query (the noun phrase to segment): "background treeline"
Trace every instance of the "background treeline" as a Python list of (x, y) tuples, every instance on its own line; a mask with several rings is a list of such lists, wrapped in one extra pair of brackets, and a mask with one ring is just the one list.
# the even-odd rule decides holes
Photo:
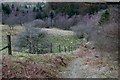
[[(68, 19), (69, 18), (75, 15), (79, 15), (94, 14), (101, 10), (104, 10), (110, 7), (119, 7), (119, 5), (113, 4), (109, 4), (109, 5), (106, 3), (80, 3), (76, 2), (72, 3), (62, 2), (42, 3), (44, 2), (40, 3), (41, 2), (37, 3), (18, 3), (12, 2), (14, 3), (2, 3), (1, 8), (2, 6), (3, 16), (2, 14), (3, 20), (3, 24), (18, 24), (22, 25), (23, 23), (32, 21), (36, 19), (43, 19), (49, 17), (50, 17), (50, 11), (53, 10), (54, 10), (54, 13), (57, 14), (68, 15)], [(54, 17), (56, 16), (55, 14)], [(12, 22), (11, 20), (12, 18)]]
[[(10, 3), (6, 3), (2, 4), (2, 11), (3, 9), (2, 18), (3, 19), (2, 22), (4, 24), (8, 24), (9, 26), (20, 25), (24, 26), (27, 28), (32, 27), (29, 31), (31, 30), (35, 32), (31, 34), (33, 34), (32, 41), (39, 39), (43, 39), (42, 38), (38, 38), (38, 36), (40, 37), (37, 32), (38, 31), (34, 31), (34, 30), (34, 28), (53, 28), (53, 27), (62, 29), (67, 30), (71, 30), (75, 32), (79, 39), (80, 38), (85, 38), (88, 42), (86, 45), (97, 49), (103, 51), (107, 51), (112, 52), (118, 51), (118, 31), (120, 30), (119, 25), (119, 16), (120, 12), (119, 10), (120, 6), (118, 3), (114, 4), (108, 3), (68, 3), (62, 2), (64, 3), (23, 3), (25, 4), (19, 3), (14, 3), (16, 4)], [(19, 35), (17, 44), (18, 43), (20, 43), (19, 39), (19, 37), (25, 38), (25, 40), (21, 40), (22, 44), (23, 44), (28, 36), (26, 36), (27, 34), (29, 35), (30, 33), (26, 31), (27, 32), (21, 33), (23, 35)], [(37, 34), (36, 38), (34, 35), (34, 34)], [(37, 42), (36, 44), (37, 48), (38, 46)], [(44, 42), (45, 44), (46, 45), (48, 44)], [(42, 45), (40, 44), (39, 44), (40, 47)], [(30, 38), (29, 40), (31, 39), (31, 35)], [(28, 43), (30, 43), (29, 42), (27, 39)], [(35, 40), (33, 38), (35, 37)], [(46, 46), (42, 46), (45, 47), (47, 47)]]

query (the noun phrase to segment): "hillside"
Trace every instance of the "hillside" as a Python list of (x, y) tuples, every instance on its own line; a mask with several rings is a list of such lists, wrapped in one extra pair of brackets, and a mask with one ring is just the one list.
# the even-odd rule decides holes
[[(81, 46), (82, 47), (76, 48), (78, 49), (73, 51), (67, 52), (57, 53), (39, 54), (31, 54), (19, 52), (13, 52), (13, 56), (10, 56), (4, 55), (6, 51), (5, 52), (3, 51), (2, 63), (3, 69), (2, 67), (3, 72), (2, 74), (5, 79), (6, 77), (13, 78), (22, 78), (20, 77), (29, 78), (61, 78), (65, 77), (70, 78), (107, 78), (117, 78), (118, 74), (117, 72), (118, 70), (117, 60), (114, 57), (118, 55), (116, 54), (115, 53), (113, 58), (112, 56), (114, 55), (108, 53), (103, 52), (103, 54), (106, 54), (106, 56), (100, 57), (103, 55), (99, 54), (102, 52), (99, 52), (95, 50), (90, 49), (90, 50)], [(67, 33), (74, 33), (70, 31), (61, 30), (57, 29), (46, 29), (44, 28), (43, 30), (48, 32), (50, 34), (56, 36), (56, 40), (58, 35), (60, 36), (61, 35), (66, 37), (67, 36), (71, 36), (74, 34), (70, 35), (70, 34), (67, 35)], [(58, 32), (58, 31), (62, 32), (58, 34), (57, 35), (50, 32)], [(61, 42), (60, 41), (58, 37), (58, 39), (59, 41), (55, 43)], [(52, 42), (55, 42), (55, 38), (53, 39), (54, 41)], [(73, 38), (69, 38), (70, 40)], [(62, 39), (63, 41), (63, 38)]]
[(82, 3), (60, 2), (62, 3), (54, 2), (56, 3), (49, 2), (43, 3), (45, 2), (33, 3), (18, 3), (3, 3), (1, 7), (3, 11), (2, 16), (2, 20), (0, 23), (0, 56), (0, 73), (0, 77), (9, 79), (10, 78), (32, 78), (30, 79), (37, 78), (101, 78), (118, 78), (119, 76), (118, 70), (120, 65), (118, 64), (119, 42), (118, 35), (119, 35), (118, 31), (120, 30), (119, 23), (120, 19), (118, 18), (120, 13), (119, 8), (120, 7), (118, 3), (113, 4), (111, 3)]
[(118, 69), (117, 60), (113, 60), (113, 58), (108, 55), (101, 58), (99, 55), (95, 56), (95, 54), (99, 54), (99, 52), (91, 51), (86, 51), (80, 50), (82, 51), (77, 51), (64, 53), (60, 53), (42, 54), (23, 54), (17, 54), (13, 56), (5, 56), (5, 55), (1, 58), (3, 58), (2, 66), (4, 66), (3, 68), (3, 72), (2, 74), (5, 79), (7, 77), (12, 78), (23, 78), (21, 77), (28, 78), (63, 78), (63, 77), (68, 78), (118, 78)]

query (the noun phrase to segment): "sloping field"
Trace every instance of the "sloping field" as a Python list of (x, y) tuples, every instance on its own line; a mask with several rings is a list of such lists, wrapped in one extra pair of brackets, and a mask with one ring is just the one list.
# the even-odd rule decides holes
[(73, 31), (63, 30), (52, 28), (53, 29), (42, 28), (42, 30), (47, 32), (48, 34), (57, 35), (63, 36), (70, 35), (75, 35), (75, 33)]

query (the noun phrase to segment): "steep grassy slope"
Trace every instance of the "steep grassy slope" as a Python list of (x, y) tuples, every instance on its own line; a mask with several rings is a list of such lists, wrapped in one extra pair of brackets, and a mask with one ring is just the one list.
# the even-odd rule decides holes
[(24, 55), (20, 54), (22, 55), (10, 56), (3, 56), (3, 64), (2, 62), (3, 70), (3, 78), (24, 78), (22, 77), (27, 78), (58, 78), (62, 77), (60, 73), (61, 72), (63, 71), (63, 68), (66, 68), (68, 64), (71, 60), (75, 58), (75, 56), (71, 54), (67, 53), (64, 53), (60, 54), (50, 54), (34, 55), (36, 54), (32, 55), (33, 54), (29, 55)]

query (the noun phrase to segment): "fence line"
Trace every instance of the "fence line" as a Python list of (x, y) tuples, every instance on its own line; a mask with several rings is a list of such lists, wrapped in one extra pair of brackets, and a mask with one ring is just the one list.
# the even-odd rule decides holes
[(2, 48), (0, 50), (1, 51), (5, 49), (9, 47), (7, 46), (6, 46)]
[[(50, 47), (49, 48), (40, 49), (40, 52), (39, 53), (49, 53), (50, 52), (50, 53), (57, 53), (58, 51), (60, 54), (61, 52), (69, 52), (77, 49), (77, 48), (79, 48), (78, 46), (62, 46), (62, 45), (58, 45), (58, 46), (57, 45), (53, 45), (53, 43), (50, 43)], [(7, 41), (8, 41), (8, 45), (2, 48), (2, 49), (0, 49), (0, 51), (1, 51), (5, 49), (8, 48), (8, 55), (12, 55), (11, 35), (7, 35)], [(80, 45), (79, 45), (80, 46)], [(57, 46), (57, 47), (56, 47)]]
[[(69, 52), (77, 49), (77, 47), (78, 49), (80, 45), (74, 46), (67, 46), (57, 45), (59, 46), (52, 44), (54, 43), (50, 43), (50, 48), (41, 49), (44, 51), (45, 50), (49, 53), (50, 52), (51, 53), (55, 53), (60, 52), (58, 53), (63, 52)], [(50, 49), (50, 50), (49, 51), (49, 49)], [(40, 51), (40, 53), (41, 53), (41, 52)]]

